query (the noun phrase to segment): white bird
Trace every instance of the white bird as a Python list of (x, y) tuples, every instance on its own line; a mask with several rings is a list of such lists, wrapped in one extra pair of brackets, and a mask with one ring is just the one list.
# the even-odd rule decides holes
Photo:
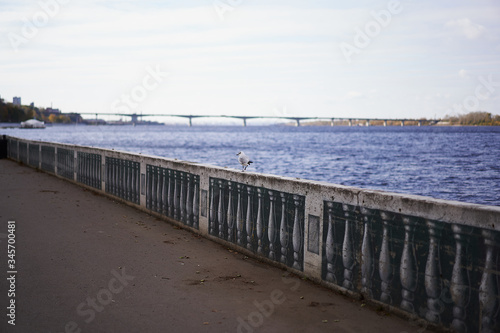
[(242, 151), (237, 154), (239, 163), (243, 166), (242, 172), (243, 171), (245, 171), (248, 166), (252, 163), (253, 163), (249, 158), (248, 156), (243, 153)]

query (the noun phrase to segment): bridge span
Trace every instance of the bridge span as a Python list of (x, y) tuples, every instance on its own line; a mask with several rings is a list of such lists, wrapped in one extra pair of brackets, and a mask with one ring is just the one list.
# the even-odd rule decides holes
[(167, 117), (188, 118), (190, 128), (193, 124), (193, 119), (198, 118), (230, 118), (242, 120), (243, 126), (247, 126), (247, 120), (252, 119), (280, 119), (294, 121), (296, 126), (301, 126), (301, 122), (310, 120), (329, 121), (332, 126), (345, 123), (349, 126), (358, 125), (369, 126), (375, 122), (380, 123), (387, 127), (389, 123), (399, 123), (400, 126), (405, 126), (405, 123), (411, 122), (416, 123), (418, 127), (424, 124), (436, 124), (439, 120), (416, 119), (406, 118), (366, 118), (344, 117), (310, 117), (288, 116), (250, 116), (228, 115), (195, 115), (173, 114), (139, 114), (135, 113), (131, 114), (119, 113), (79, 113), (82, 115), (95, 115), (96, 120), (98, 116), (108, 115), (130, 117), (132, 123), (139, 123), (143, 117)]

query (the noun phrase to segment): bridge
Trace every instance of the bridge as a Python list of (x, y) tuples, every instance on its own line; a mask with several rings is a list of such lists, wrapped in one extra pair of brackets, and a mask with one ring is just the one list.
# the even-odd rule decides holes
[(423, 123), (434, 124), (440, 120), (428, 120), (422, 119), (400, 118), (395, 119), (387, 118), (366, 118), (344, 117), (309, 117), (287, 116), (249, 116), (227, 115), (195, 115), (173, 114), (139, 114), (135, 113), (131, 114), (119, 113), (99, 113), (80, 113), (80, 115), (95, 115), (96, 119), (100, 115), (112, 115), (117, 116), (130, 117), (133, 124), (141, 122), (143, 117), (167, 117), (188, 118), (190, 128), (193, 124), (193, 119), (198, 118), (229, 118), (242, 120), (243, 126), (247, 126), (247, 120), (252, 119), (279, 119), (295, 121), (295, 126), (300, 126), (302, 121), (311, 120), (330, 121), (331, 126), (335, 126), (335, 121), (347, 122), (348, 126), (353, 126), (354, 123), (361, 123), (367, 126), (374, 122), (382, 122), (383, 126), (387, 126), (389, 122), (398, 123), (402, 126), (405, 126), (405, 122), (415, 122), (420, 127)]

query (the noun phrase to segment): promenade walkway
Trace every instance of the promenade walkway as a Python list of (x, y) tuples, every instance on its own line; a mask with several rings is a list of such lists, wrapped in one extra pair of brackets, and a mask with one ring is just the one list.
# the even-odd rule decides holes
[[(1, 332), (269, 332), (424, 332), (412, 322), (383, 312), (291, 275), (284, 271), (244, 256), (145, 213), (52, 176), (4, 159), (0, 161), (0, 245), (2, 278), (0, 284)], [(7, 280), (7, 221), (15, 221), (16, 270), (15, 297), (7, 297), (10, 285)], [(8, 324), (7, 307), (10, 299), (15, 299), (15, 327)]]

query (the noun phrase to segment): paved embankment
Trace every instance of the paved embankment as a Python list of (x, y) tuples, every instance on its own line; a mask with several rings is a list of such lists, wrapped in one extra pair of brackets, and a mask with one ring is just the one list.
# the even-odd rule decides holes
[[(7, 160), (0, 160), (0, 209), (1, 287), (1, 332), (321, 332), (418, 332), (419, 328), (411, 322), (375, 309), (288, 274), (284, 271), (256, 261), (135, 209), (84, 189), (74, 184)], [(8, 296), (7, 237), (9, 220), (15, 221), (15, 279), (15, 297)], [(10, 299), (15, 299), (15, 326), (8, 325), (7, 308)]]

